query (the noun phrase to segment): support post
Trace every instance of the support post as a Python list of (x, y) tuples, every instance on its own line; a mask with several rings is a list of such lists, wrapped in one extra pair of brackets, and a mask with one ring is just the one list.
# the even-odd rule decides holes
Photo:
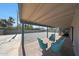
[(47, 39), (48, 37), (48, 26), (47, 28)]
[(24, 23), (22, 23), (22, 42), (21, 40), (22, 46), (22, 50), (23, 56), (26, 56), (24, 46)]
[(73, 31), (74, 31), (73, 27), (71, 27), (72, 29), (72, 43), (73, 41)]

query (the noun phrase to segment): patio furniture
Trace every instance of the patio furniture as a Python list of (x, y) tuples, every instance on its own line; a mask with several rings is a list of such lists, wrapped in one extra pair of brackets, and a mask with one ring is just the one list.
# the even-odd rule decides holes
[(52, 34), (49, 38), (50, 41), (55, 41), (55, 34)]
[(63, 44), (64, 44), (64, 38), (62, 38), (58, 40), (54, 43), (52, 43), (51, 48), (52, 51), (55, 52), (60, 52)]
[(42, 41), (41, 38), (37, 38), (39, 43), (40, 48), (42, 49), (46, 49), (47, 48), (47, 44), (43, 43), (43, 39)]

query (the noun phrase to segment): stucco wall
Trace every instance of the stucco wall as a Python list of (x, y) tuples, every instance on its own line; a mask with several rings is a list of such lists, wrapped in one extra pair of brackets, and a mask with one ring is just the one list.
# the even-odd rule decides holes
[(74, 31), (73, 34), (74, 32), (73, 37), (73, 43), (74, 47), (75, 55), (78, 55), (79, 57), (79, 4), (78, 7), (76, 11), (72, 22), (72, 26), (74, 27)]

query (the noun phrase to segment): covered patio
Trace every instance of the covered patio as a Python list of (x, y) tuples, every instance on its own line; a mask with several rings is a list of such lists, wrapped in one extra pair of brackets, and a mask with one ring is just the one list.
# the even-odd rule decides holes
[[(79, 4), (75, 4), (71, 3), (73, 4), (66, 3), (60, 4), (62, 3), (26, 3), (26, 4), (24, 3), (22, 4), (18, 4), (19, 8), (19, 14), (20, 20), (22, 24), (22, 36), (21, 47), (21, 51), (20, 55), (22, 54), (23, 56), (27, 55), (26, 56), (28, 55), (27, 53), (29, 52), (29, 48), (31, 50), (29, 55), (32, 55), (35, 53), (37, 53), (35, 49), (38, 49), (39, 50), (39, 46), (38, 48), (39, 44), (38, 46), (35, 45), (39, 43), (35, 42), (25, 45), (24, 40), (24, 36), (25, 38), (24, 33), (24, 24), (32, 24), (36, 25), (43, 26), (47, 27), (47, 39), (48, 37), (48, 27), (53, 28), (59, 28), (60, 30), (61, 33), (64, 29), (68, 28), (70, 29), (69, 33), (69, 37), (71, 38), (67, 39), (67, 41), (65, 43), (65, 47), (64, 47), (65, 52), (62, 53), (70, 52), (66, 54), (72, 55), (73, 55), (72, 49), (73, 50), (74, 48), (74, 51), (75, 55), (79, 55), (78, 42), (79, 42), (78, 38), (79, 38), (77, 34), (79, 34), (78, 28), (79, 29), (78, 23), (79, 25), (78, 21), (79, 23), (78, 17), (79, 19), (78, 15), (79, 16), (78, 12), (79, 14)], [(47, 54), (45, 51), (45, 55), (53, 56), (52, 52), (50, 51), (52, 50), (48, 50)], [(35, 54), (36, 55), (43, 55), (39, 52), (39, 54)], [(68, 47), (69, 47), (69, 50), (66, 50), (65, 49)], [(28, 46), (31, 45), (31, 47), (27, 48), (27, 46)], [(33, 48), (33, 46), (36, 46), (36, 48)], [(77, 33), (76, 30), (78, 31)]]

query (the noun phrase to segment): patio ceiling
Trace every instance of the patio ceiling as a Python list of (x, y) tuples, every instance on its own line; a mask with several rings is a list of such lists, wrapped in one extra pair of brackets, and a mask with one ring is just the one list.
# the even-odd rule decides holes
[(37, 3), (33, 4), (35, 3), (22, 3), (24, 4), (19, 4), (20, 19), (20, 20), (27, 23), (28, 22), (30, 23), (34, 23), (44, 25), (55, 27), (69, 27), (73, 19), (73, 16), (75, 12), (77, 5), (78, 4), (73, 4), (69, 3), (71, 4), (65, 3), (66, 4), (62, 3), (64, 4), (54, 3), (49, 3), (51, 4), (47, 3), (41, 3), (35, 4)]

